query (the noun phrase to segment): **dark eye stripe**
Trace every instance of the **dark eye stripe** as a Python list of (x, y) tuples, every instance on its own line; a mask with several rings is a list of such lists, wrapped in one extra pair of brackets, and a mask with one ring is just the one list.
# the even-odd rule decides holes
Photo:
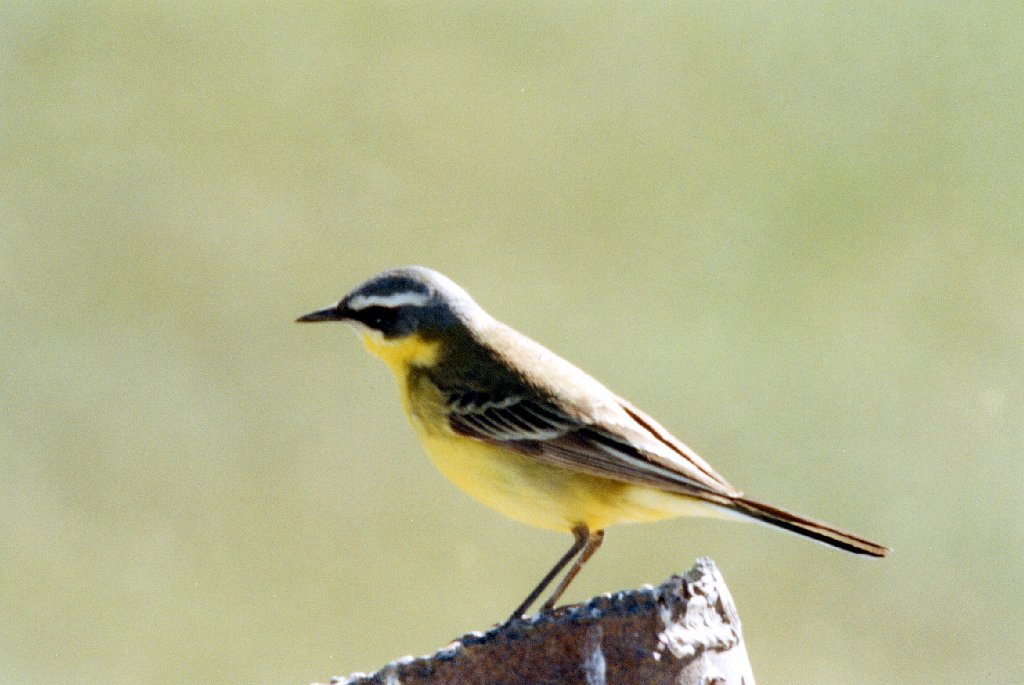
[(396, 309), (378, 306), (371, 306), (353, 312), (352, 318), (372, 328), (379, 330), (384, 330), (394, 323), (398, 314)]

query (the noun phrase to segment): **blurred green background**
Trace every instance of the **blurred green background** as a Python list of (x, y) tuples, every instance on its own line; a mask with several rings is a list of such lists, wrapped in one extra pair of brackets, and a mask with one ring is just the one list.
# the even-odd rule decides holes
[(957, 3), (455, 4), (33, 3), (3, 3), (0, 33), (0, 321), (0, 682), (301, 683), (377, 667), (406, 653), (422, 654), (504, 617), (570, 543), (569, 538), (508, 521), (474, 503), (435, 473), (403, 419), (389, 372), (341, 328), (295, 326), (291, 321), (387, 267), (418, 262), (450, 274), (493, 313), (585, 368), (658, 418), (748, 493), (893, 545), (884, 562), (852, 557), (766, 528), (692, 519), (615, 529), (566, 599), (656, 582), (707, 554), (718, 562), (738, 603), (758, 682), (1011, 683), (1022, 671), (1024, 520), (1024, 125), (1024, 11), (1019, 3)]

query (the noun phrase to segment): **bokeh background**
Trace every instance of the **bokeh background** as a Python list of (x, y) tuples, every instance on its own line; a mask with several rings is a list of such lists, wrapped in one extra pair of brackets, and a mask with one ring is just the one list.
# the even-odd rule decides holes
[(653, 414), (748, 493), (843, 526), (895, 548), (884, 562), (854, 557), (756, 526), (693, 520), (614, 529), (567, 599), (659, 581), (705, 554), (716, 559), (736, 597), (758, 682), (1011, 683), (1022, 673), (1024, 521), (1024, 125), (1024, 14), (1019, 3), (392, 3), (3, 3), (0, 27), (0, 682), (303, 683), (376, 667), (407, 653), (422, 654), (504, 617), (569, 543), (569, 537), (527, 528), (478, 506), (432, 470), (401, 415), (391, 377), (345, 330), (291, 323), (385, 267), (420, 262), (448, 273), (498, 316), (568, 357)]

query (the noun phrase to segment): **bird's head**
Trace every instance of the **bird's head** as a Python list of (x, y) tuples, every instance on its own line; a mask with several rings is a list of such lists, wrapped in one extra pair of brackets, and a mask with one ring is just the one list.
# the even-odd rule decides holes
[(413, 266), (393, 269), (380, 273), (361, 284), (336, 303), (298, 318), (298, 322), (338, 321), (350, 324), (359, 332), (368, 348), (390, 364), (426, 361), (422, 357), (435, 355), (438, 342), (455, 331), (473, 327), (490, 318), (461, 287), (440, 273), (424, 267)]

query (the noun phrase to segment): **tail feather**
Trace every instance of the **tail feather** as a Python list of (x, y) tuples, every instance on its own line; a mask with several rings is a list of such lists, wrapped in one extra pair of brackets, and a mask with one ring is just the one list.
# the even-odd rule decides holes
[(799, 516), (773, 506), (741, 497), (730, 500), (730, 508), (753, 519), (782, 528), (818, 541), (853, 553), (881, 557), (887, 556), (888, 548), (863, 538), (838, 529), (827, 524)]

